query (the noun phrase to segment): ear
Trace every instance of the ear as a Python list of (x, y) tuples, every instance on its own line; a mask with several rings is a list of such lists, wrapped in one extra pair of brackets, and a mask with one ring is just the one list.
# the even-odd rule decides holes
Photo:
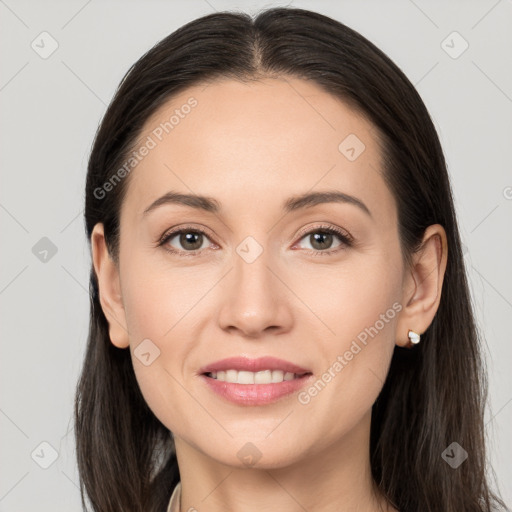
[(102, 223), (99, 223), (94, 226), (91, 236), (91, 243), (93, 264), (98, 281), (99, 295), (99, 299), (101, 306), (109, 325), (109, 334), (112, 344), (119, 348), (127, 348), (129, 344), (128, 332), (126, 326), (126, 317), (121, 292), (118, 267), (109, 254), (104, 235), (104, 228)]
[(448, 250), (445, 230), (441, 225), (436, 224), (428, 227), (425, 231), (420, 249), (412, 257), (412, 266), (408, 269), (404, 280), (402, 298), (403, 308), (398, 319), (397, 325), (396, 344), (404, 347), (409, 346), (408, 331), (412, 330), (419, 334), (423, 334), (431, 324), (437, 311), (440, 302), (442, 286), (446, 267)]

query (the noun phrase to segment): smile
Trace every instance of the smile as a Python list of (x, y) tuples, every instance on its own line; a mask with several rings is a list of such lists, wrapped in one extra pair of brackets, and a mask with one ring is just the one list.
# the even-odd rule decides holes
[(272, 404), (299, 391), (315, 379), (312, 373), (301, 374), (288, 373), (278, 370), (267, 370), (256, 372), (229, 370), (201, 374), (199, 376), (205, 384), (208, 391), (231, 403), (244, 406), (258, 406)]

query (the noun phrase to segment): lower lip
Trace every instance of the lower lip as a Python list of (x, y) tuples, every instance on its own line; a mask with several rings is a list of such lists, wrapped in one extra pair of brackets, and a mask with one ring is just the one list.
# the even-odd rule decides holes
[(278, 383), (262, 384), (246, 384), (230, 383), (211, 378), (204, 374), (200, 376), (209, 387), (214, 392), (231, 402), (240, 405), (263, 405), (273, 403), (286, 396), (298, 391), (310, 381), (313, 375), (309, 374), (295, 379)]

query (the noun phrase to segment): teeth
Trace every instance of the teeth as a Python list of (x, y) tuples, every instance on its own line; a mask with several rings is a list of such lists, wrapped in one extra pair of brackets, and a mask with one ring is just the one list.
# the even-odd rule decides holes
[(284, 372), (280, 370), (267, 370), (256, 372), (231, 370), (212, 372), (208, 375), (217, 380), (230, 383), (247, 384), (263, 384), (278, 383), (299, 378), (299, 375), (289, 372)]

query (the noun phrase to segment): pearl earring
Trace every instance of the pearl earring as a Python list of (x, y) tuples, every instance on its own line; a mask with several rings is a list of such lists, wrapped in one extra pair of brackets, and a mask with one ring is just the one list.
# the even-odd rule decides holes
[(420, 341), (421, 335), (411, 330), (409, 330), (408, 333), (409, 343), (410, 341), (410, 346), (412, 346), (418, 344)]

